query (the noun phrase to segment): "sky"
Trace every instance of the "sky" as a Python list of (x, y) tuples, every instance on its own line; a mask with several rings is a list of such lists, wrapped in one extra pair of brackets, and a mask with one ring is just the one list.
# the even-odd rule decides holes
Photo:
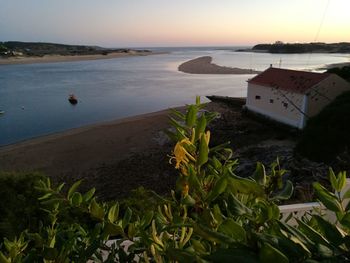
[(20, 0), (0, 0), (0, 41), (7, 41), (11, 40), (96, 45), (107, 47), (150, 47), (173, 46), (233, 46), (254, 45), (260, 43), (272, 43), (278, 40), (285, 42), (350, 42), (350, 0), (21, 0)]

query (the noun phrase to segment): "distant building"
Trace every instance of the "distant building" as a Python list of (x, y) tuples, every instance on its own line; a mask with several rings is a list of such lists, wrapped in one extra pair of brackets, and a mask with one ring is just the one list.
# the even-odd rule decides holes
[(288, 125), (301, 129), (305, 127), (307, 119), (317, 114), (336, 97), (345, 91), (350, 90), (350, 84), (346, 81), (335, 74), (323, 73), (316, 73), (276, 68), (271, 67), (248, 81), (248, 91), (246, 105), (247, 109)]

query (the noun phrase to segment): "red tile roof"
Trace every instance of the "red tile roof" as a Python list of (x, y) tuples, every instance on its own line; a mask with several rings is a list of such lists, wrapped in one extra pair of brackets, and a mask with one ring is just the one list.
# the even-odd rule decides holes
[(304, 94), (307, 90), (326, 78), (331, 75), (328, 73), (317, 73), (285, 69), (273, 68), (271, 67), (266, 70), (248, 81), (248, 83), (260, 85), (268, 87), (277, 88), (293, 92), (298, 93)]

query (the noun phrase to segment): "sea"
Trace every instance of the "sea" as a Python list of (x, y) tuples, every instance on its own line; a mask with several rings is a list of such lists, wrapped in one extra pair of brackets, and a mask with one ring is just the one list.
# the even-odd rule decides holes
[[(179, 47), (175, 48), (154, 48), (150, 50), (161, 53), (156, 55), (127, 57), (99, 60), (17, 65), (0, 65), (0, 111), (5, 111), (0, 117), (0, 146), (4, 146), (44, 135), (60, 132), (79, 127), (123, 118), (131, 116), (194, 103), (196, 95), (202, 96), (202, 101), (207, 101), (206, 95), (216, 95), (236, 97), (245, 97), (247, 90), (247, 80), (255, 75), (202, 75), (182, 73), (177, 70), (180, 64), (191, 59), (202, 56), (213, 56), (213, 63), (223, 66), (244, 68), (258, 70), (264, 70), (270, 66), (294, 69), (318, 71), (325, 65), (350, 61), (349, 55), (339, 54), (276, 54), (245, 52), (236, 52), (240, 47)], [(69, 94), (75, 94), (79, 101), (77, 105), (71, 105), (68, 101)]]

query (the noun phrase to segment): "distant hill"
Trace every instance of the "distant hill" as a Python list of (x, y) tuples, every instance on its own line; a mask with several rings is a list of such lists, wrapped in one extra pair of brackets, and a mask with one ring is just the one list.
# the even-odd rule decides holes
[(287, 43), (277, 42), (273, 44), (259, 44), (254, 46), (251, 50), (256, 52), (277, 53), (350, 53), (350, 42), (334, 43), (329, 44), (325, 43)]
[[(52, 43), (32, 42), (7, 41), (9, 42), (0, 42), (0, 56), (33, 56), (56, 55), (95, 55), (99, 54), (106, 55), (113, 52), (121, 52), (127, 53), (131, 51), (130, 49), (117, 49), (105, 48), (97, 46), (75, 45), (69, 45)], [(146, 52), (143, 49), (142, 52)]]

